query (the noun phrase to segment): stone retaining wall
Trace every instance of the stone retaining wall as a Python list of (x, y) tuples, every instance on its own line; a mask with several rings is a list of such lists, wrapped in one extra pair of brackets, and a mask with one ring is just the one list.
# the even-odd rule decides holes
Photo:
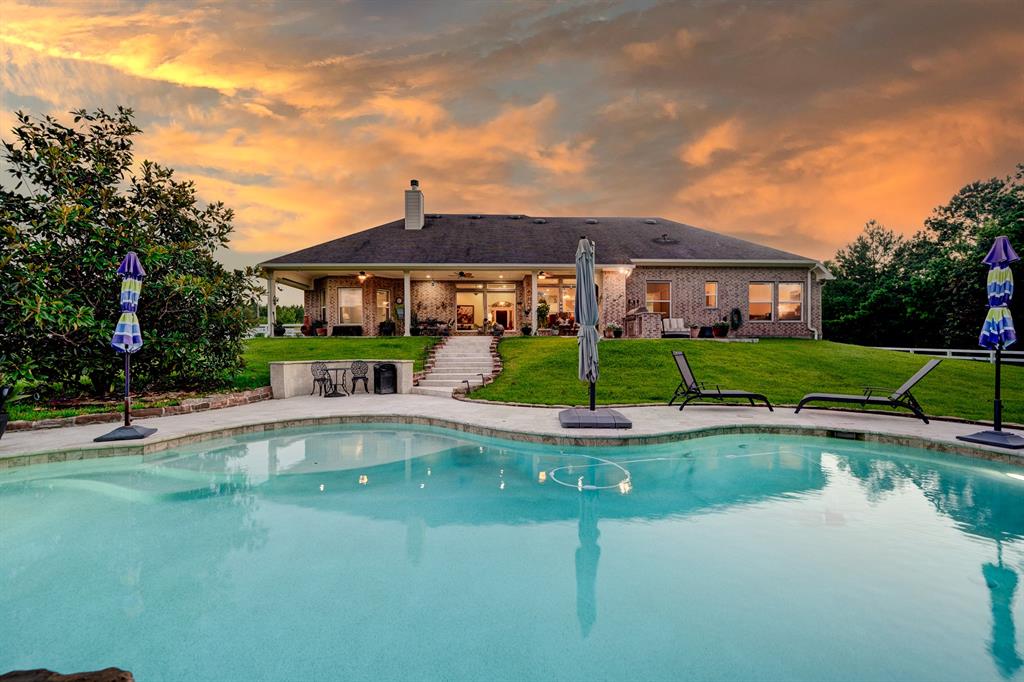
[[(273, 398), (271, 388), (268, 386), (241, 392), (211, 395), (203, 397), (186, 399), (180, 405), (132, 409), (132, 418), (139, 419), (178, 415), (244, 405)], [(35, 420), (19, 420), (8, 422), (7, 431), (34, 430), (56, 428), (86, 424), (119, 422), (123, 420), (123, 412), (107, 412), (78, 415), (70, 417)]]

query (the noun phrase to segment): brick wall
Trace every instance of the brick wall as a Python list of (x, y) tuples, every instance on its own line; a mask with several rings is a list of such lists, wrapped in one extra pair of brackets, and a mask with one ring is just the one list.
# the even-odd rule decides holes
[[(821, 283), (812, 278), (811, 291), (803, 305), (803, 321), (748, 321), (748, 285), (753, 282), (793, 282), (803, 284), (806, 290), (807, 270), (802, 268), (685, 267), (670, 268), (637, 267), (625, 281), (625, 301), (638, 301), (642, 304), (646, 297), (646, 281), (669, 281), (671, 285), (671, 317), (683, 319), (687, 324), (708, 325), (727, 317), (733, 308), (739, 308), (745, 322), (737, 333), (741, 336), (813, 337), (812, 325), (821, 331)], [(706, 308), (704, 298), (704, 284), (708, 281), (718, 282), (718, 308)], [(809, 304), (811, 313), (811, 326), (807, 321)]]
[(456, 315), (456, 291), (454, 282), (442, 281), (412, 281), (411, 286), (411, 294), (414, 312), (419, 320), (432, 318), (447, 322), (454, 320)]
[(613, 323), (622, 326), (627, 307), (626, 284), (626, 274), (617, 270), (604, 270), (601, 275), (599, 308), (600, 312), (600, 328)]

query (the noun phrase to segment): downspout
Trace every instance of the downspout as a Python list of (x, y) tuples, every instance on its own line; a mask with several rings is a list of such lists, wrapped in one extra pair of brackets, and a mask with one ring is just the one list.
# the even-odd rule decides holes
[(813, 332), (814, 340), (819, 340), (819, 329), (813, 326), (812, 304), (813, 304), (812, 282), (811, 275), (812, 271), (810, 268), (807, 273), (807, 280), (808, 304), (807, 308), (808, 312), (808, 328)]

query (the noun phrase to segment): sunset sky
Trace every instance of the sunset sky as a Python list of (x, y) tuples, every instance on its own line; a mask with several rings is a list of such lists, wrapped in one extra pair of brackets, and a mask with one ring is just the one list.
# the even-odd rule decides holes
[(421, 179), (429, 212), (514, 212), (535, 215), (659, 215), (819, 258), (828, 258), (873, 218), (908, 234), (965, 182), (1010, 173), (1024, 155), (1024, 2), (886, 1), (842, 0), (778, 3), (388, 1), (214, 3), (23, 3), (0, 0), (0, 50), (2, 54), (2, 126), (6, 137), (16, 109), (61, 115), (73, 108), (132, 106), (143, 129), (137, 157), (156, 160), (195, 180), (204, 200), (223, 200), (237, 212), (231, 264), (250, 263), (401, 217), (403, 191), (411, 177)]

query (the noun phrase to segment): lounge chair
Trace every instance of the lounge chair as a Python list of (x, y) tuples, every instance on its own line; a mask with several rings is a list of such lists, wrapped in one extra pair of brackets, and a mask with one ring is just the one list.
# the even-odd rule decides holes
[(751, 406), (755, 406), (755, 400), (762, 401), (766, 404), (770, 411), (774, 411), (772, 406), (764, 394), (738, 390), (724, 390), (717, 386), (711, 389), (704, 384), (696, 381), (684, 353), (680, 351), (673, 351), (672, 353), (682, 380), (681, 381), (668, 405), (672, 405), (676, 399), (684, 399), (678, 408), (682, 410), (688, 403), (695, 400), (710, 399), (722, 401), (733, 399), (745, 400), (749, 401)]
[(871, 406), (880, 406), (909, 409), (926, 424), (930, 423), (921, 406), (911, 393), (911, 389), (940, 363), (940, 358), (929, 361), (899, 388), (887, 395), (875, 395), (875, 391), (887, 391), (892, 390), (875, 387), (865, 387), (862, 395), (842, 394), (812, 393), (804, 396), (799, 402), (795, 412), (799, 412), (807, 402), (827, 402), (857, 404), (864, 407)]

